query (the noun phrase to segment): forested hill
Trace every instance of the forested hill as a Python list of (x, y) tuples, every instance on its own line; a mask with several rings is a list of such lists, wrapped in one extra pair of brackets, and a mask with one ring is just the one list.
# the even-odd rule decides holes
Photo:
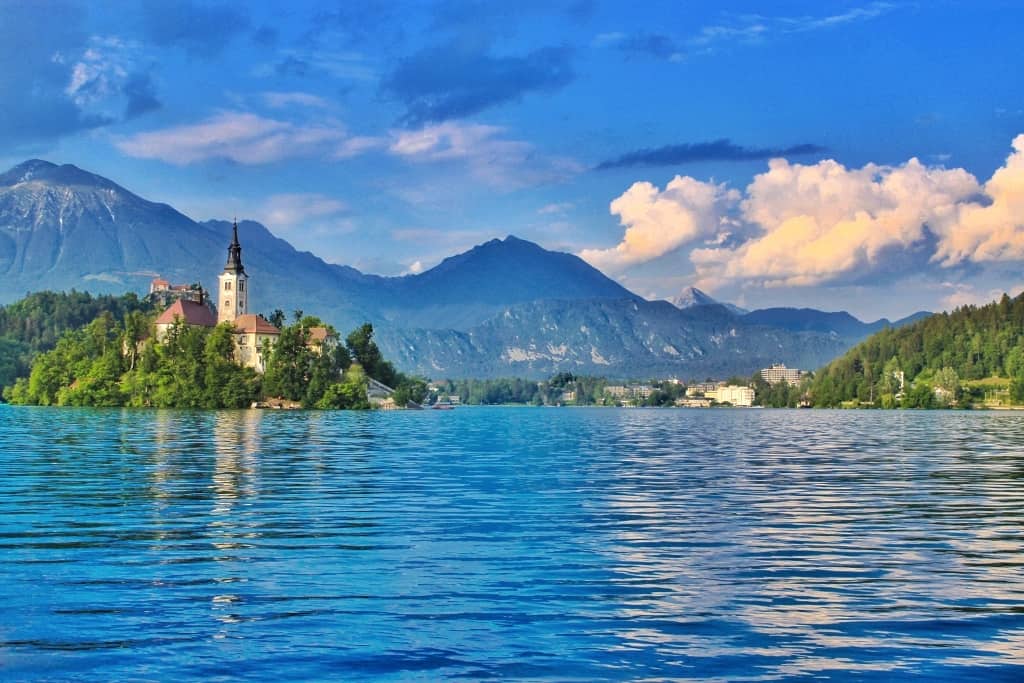
[(7, 306), (0, 306), (0, 388), (12, 384), (18, 376), (27, 376), (33, 357), (37, 354), (52, 349), (65, 332), (82, 327), (103, 313), (110, 313), (117, 322), (122, 322), (127, 314), (136, 311), (152, 311), (152, 305), (131, 292), (121, 296), (104, 295), (96, 296), (73, 290), (69, 292), (41, 292), (30, 294), (18, 301)]
[[(1005, 294), (1000, 300), (981, 307), (966, 306), (949, 313), (936, 314), (901, 328), (887, 328), (875, 334), (817, 372), (811, 388), (811, 396), (815, 406), (836, 406), (844, 402), (855, 401), (881, 406), (930, 407), (938, 400), (955, 401), (963, 389), (963, 381), (1004, 378), (1018, 395), (1024, 387), (1024, 294), (1012, 299)], [(899, 372), (903, 372), (903, 392), (900, 391)]]

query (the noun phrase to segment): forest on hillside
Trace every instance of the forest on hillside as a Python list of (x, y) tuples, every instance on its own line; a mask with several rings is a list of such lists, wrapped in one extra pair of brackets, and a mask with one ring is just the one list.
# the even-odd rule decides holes
[(1015, 403), (1024, 403), (1024, 295), (1012, 298), (1005, 294), (998, 301), (982, 306), (965, 306), (950, 312), (937, 314), (901, 328), (888, 328), (875, 334), (817, 372), (807, 391), (815, 406), (826, 407), (854, 404), (863, 406), (923, 408), (972, 405), (982, 400), (981, 380), (1001, 379), (1009, 388), (1009, 398)]
[(64, 332), (85, 326), (102, 314), (109, 314), (113, 321), (120, 323), (132, 312), (155, 313), (152, 303), (131, 293), (120, 296), (105, 295), (97, 296), (73, 290), (69, 292), (55, 292), (47, 291), (28, 294), (21, 300), (6, 306), (0, 306), (0, 388), (12, 385), (17, 378), (28, 376), (33, 358), (40, 353), (53, 349)]

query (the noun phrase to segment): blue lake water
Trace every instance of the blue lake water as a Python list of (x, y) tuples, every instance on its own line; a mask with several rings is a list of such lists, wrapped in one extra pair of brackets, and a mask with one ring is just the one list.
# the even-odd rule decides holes
[(251, 411), (189, 412), (0, 408), (0, 680), (295, 680), (299, 679), (518, 680), (1024, 680), (1024, 414), (996, 413), (725, 410), (493, 409), (360, 414)]

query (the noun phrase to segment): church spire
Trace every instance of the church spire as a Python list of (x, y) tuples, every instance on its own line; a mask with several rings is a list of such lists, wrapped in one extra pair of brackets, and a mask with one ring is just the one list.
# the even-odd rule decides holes
[(238, 274), (244, 274), (244, 269), (241, 259), (241, 247), (238, 238), (238, 230), (237, 219), (234, 220), (233, 227), (233, 238), (232, 242), (228, 248), (228, 257), (224, 272)]

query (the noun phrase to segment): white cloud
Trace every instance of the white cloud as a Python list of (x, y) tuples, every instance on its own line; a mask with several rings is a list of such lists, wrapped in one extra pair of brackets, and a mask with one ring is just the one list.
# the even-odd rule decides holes
[(210, 159), (226, 159), (243, 164), (265, 164), (288, 158), (323, 155), (343, 148), (347, 140), (345, 129), (340, 123), (329, 120), (320, 123), (300, 124), (264, 117), (249, 112), (223, 111), (201, 122), (141, 133), (116, 140), (115, 144), (123, 152), (134, 157), (159, 159), (174, 164), (184, 165)]
[(570, 202), (561, 202), (559, 203), (551, 203), (544, 206), (537, 210), (537, 215), (544, 215), (563, 214), (573, 209), (574, 208), (574, 204)]
[(431, 161), (471, 158), (497, 151), (503, 151), (519, 156), (529, 147), (528, 143), (508, 140), (503, 140), (498, 137), (504, 130), (500, 127), (477, 124), (462, 124), (454, 122), (447, 122), (416, 130), (396, 132), (389, 150), (394, 154), (414, 160)]
[(127, 77), (129, 57), (127, 45), (117, 38), (92, 36), (89, 41), (89, 46), (71, 67), (71, 73), (69, 82), (65, 89), (65, 94), (80, 107), (89, 105), (120, 92), (121, 85)]
[(1018, 135), (1013, 141), (1013, 151), (1003, 166), (997, 170), (984, 186), (985, 203), (971, 202), (958, 206), (956, 218), (946, 229), (934, 258), (946, 266), (952, 265), (968, 260), (977, 262), (992, 261), (1024, 260), (1024, 135)]
[(388, 144), (388, 140), (382, 137), (366, 136), (355, 136), (344, 141), (337, 149), (333, 155), (335, 159), (348, 159), (376, 149), (385, 148)]
[(421, 260), (416, 260), (408, 266), (408, 268), (401, 274), (404, 275), (417, 274), (422, 273), (425, 269), (425, 268)]
[(842, 12), (821, 16), (770, 16), (751, 14), (739, 16), (732, 23), (704, 26), (690, 41), (693, 45), (707, 47), (720, 42), (740, 42), (757, 43), (774, 34), (793, 34), (825, 30), (852, 23), (871, 20), (897, 9), (897, 5), (892, 2), (870, 2), (862, 7), (854, 7)]
[(267, 106), (274, 108), (283, 108), (294, 106), (312, 108), (326, 108), (330, 107), (330, 103), (322, 97), (310, 93), (300, 92), (275, 92), (271, 91), (262, 93), (262, 97)]
[(768, 172), (758, 175), (747, 189), (740, 209), (743, 220), (760, 228), (762, 234), (735, 248), (697, 249), (691, 255), (703, 280), (755, 279), (770, 285), (815, 285), (852, 272), (861, 272), (877, 262), (884, 251), (891, 248), (906, 249), (925, 239), (925, 224), (935, 228), (948, 222), (959, 203), (979, 191), (975, 178), (965, 171), (928, 168), (915, 159), (895, 168), (870, 164), (858, 169), (848, 169), (831, 159), (807, 166), (776, 159), (770, 162)]
[(605, 249), (586, 249), (579, 253), (580, 257), (599, 268), (616, 273), (626, 267), (655, 259), (699, 238), (713, 236), (725, 219), (729, 206), (738, 200), (738, 192), (726, 189), (724, 185), (702, 182), (689, 177), (676, 176), (662, 192), (650, 182), (638, 182), (610, 204), (610, 212), (620, 217), (620, 222), (626, 229), (622, 241), (614, 247)]
[(915, 158), (896, 166), (870, 164), (852, 170), (830, 159), (811, 165), (792, 164), (782, 159), (771, 160), (767, 171), (756, 176), (743, 193), (712, 183), (678, 175), (663, 191), (647, 182), (636, 183), (610, 205), (626, 229), (621, 242), (613, 248), (584, 250), (580, 255), (595, 265), (613, 271), (651, 261), (687, 245), (699, 279), (697, 286), (712, 289), (727, 283), (755, 283), (768, 286), (811, 286), (858, 278), (883, 265), (891, 254), (914, 254), (930, 260), (938, 267), (951, 267), (965, 262), (1024, 261), (1024, 134), (1013, 140), (1014, 152), (983, 186), (963, 168), (928, 167)]
[(1000, 299), (1003, 293), (1008, 293), (1012, 296), (1024, 289), (1024, 284), (1019, 283), (1014, 286), (1006, 288), (993, 288), (981, 290), (968, 283), (961, 283), (943, 282), (942, 287), (952, 291), (940, 300), (945, 311), (967, 305), (981, 306)]
[(459, 162), (464, 164), (475, 178), (496, 188), (509, 190), (532, 185), (561, 181), (582, 171), (583, 166), (571, 159), (541, 155), (530, 143), (503, 137), (505, 130), (496, 126), (450, 122), (446, 122), (414, 130), (394, 131), (389, 149), (390, 153), (413, 162), (422, 163)]
[(115, 36), (91, 36), (86, 49), (75, 59), (69, 59), (64, 55), (54, 55), (53, 62), (63, 64), (71, 61), (69, 79), (63, 93), (81, 109), (90, 113), (113, 118), (121, 113), (127, 101), (126, 92), (133, 78), (139, 79), (139, 65), (141, 49), (137, 43), (123, 40)]
[(257, 212), (261, 221), (272, 229), (288, 228), (302, 224), (312, 219), (321, 219), (326, 217), (335, 216), (346, 211), (348, 207), (345, 203), (331, 197), (315, 193), (287, 193), (273, 195), (267, 198)]

